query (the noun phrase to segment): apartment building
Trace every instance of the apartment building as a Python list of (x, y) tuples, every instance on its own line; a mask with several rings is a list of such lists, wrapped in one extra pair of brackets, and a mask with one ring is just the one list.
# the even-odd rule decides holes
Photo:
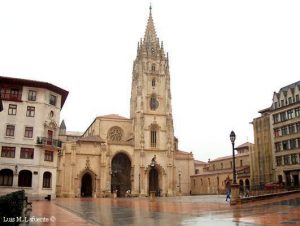
[(59, 130), (60, 113), (69, 92), (52, 84), (44, 82), (8, 77), (0, 77), (1, 99), (3, 108), (0, 114), (0, 149), (1, 153), (0, 160), (0, 194), (4, 194), (21, 189), (25, 190), (27, 196), (32, 199), (43, 199), (47, 197), (55, 198), (57, 163), (58, 154), (61, 152), (62, 143), (58, 140)]
[(300, 92), (300, 80), (298, 82), (291, 84), (280, 89), (278, 93), (274, 91), (273, 98), (273, 102), (270, 111), (270, 115), (271, 129), (270, 133), (272, 138), (273, 161), (275, 173), (275, 177), (278, 182), (284, 182), (288, 186), (299, 186), (300, 162)]

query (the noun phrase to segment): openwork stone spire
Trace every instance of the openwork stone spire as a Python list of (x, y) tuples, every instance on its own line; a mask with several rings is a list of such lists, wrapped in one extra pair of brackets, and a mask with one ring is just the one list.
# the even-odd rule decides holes
[(150, 4), (149, 10), (150, 12), (149, 11), (149, 16), (146, 29), (144, 37), (144, 43), (154, 43), (158, 41), (158, 40), (155, 29), (153, 20), (152, 15), (152, 8)]

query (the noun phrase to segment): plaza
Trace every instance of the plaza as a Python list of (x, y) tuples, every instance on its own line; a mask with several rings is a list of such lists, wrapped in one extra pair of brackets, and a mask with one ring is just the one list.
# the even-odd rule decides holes
[[(189, 196), (173, 197), (163, 197), (152, 200), (148, 198), (97, 198), (59, 198), (54, 201), (37, 201), (33, 202), (33, 211), (31, 215), (37, 218), (47, 218), (51, 220), (43, 225), (62, 225), (66, 226), (71, 225), (83, 226), (98, 225), (133, 225), (137, 226), (142, 225), (154, 225), (158, 226), (179, 225), (223, 225), (227, 226), (234, 225), (300, 225), (300, 193), (290, 195), (233, 206), (226, 202), (224, 195)], [(38, 223), (31, 223), (28, 225), (41, 225)]]

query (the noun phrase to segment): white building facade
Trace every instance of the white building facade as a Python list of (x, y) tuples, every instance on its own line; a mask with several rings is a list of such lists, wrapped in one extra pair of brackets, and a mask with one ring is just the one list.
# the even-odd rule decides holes
[(5, 77), (0, 77), (1, 98), (4, 109), (0, 112), (0, 149), (1, 153), (0, 160), (0, 195), (14, 191), (24, 189), (27, 196), (31, 199), (43, 199), (47, 197), (55, 198), (57, 163), (58, 155), (61, 149), (61, 143), (58, 139), (59, 129), (60, 112), (68, 95), (67, 91), (48, 83), (37, 81)]

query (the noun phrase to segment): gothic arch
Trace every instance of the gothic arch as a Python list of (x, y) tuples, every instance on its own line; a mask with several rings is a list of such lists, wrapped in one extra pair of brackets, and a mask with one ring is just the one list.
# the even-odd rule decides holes
[(111, 159), (111, 192), (116, 192), (118, 197), (124, 197), (126, 193), (127, 190), (131, 190), (132, 184), (132, 175), (132, 160), (128, 154), (124, 151), (118, 151)]
[(153, 189), (156, 193), (156, 196), (161, 196), (166, 193), (168, 189), (167, 184), (168, 183), (165, 183), (166, 178), (166, 173), (164, 168), (159, 164), (155, 164), (155, 166), (150, 166), (149, 164), (145, 170), (145, 176), (147, 179), (146, 186), (146, 190), (148, 193), (149, 194)]
[(78, 176), (79, 183), (78, 184), (78, 189), (80, 192), (79, 197), (92, 197), (94, 193), (95, 195), (96, 189), (96, 177), (97, 175), (89, 168), (88, 168), (81, 170)]

